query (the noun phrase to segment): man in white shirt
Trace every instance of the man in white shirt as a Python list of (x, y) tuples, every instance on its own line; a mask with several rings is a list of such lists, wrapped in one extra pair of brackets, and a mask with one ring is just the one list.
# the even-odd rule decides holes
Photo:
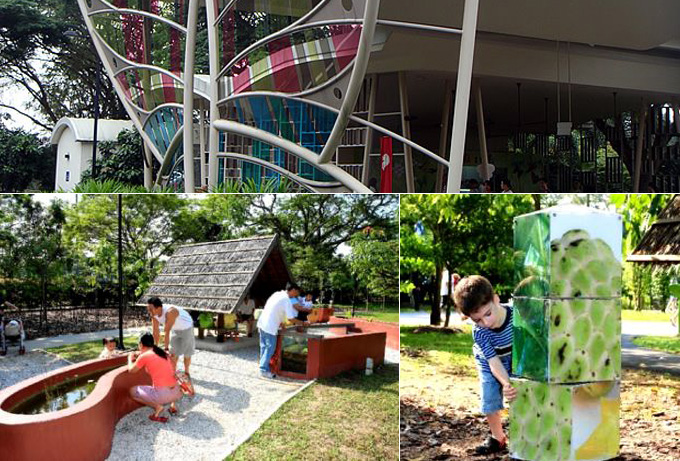
[(264, 308), (258, 320), (257, 326), (259, 331), (260, 345), (260, 372), (263, 377), (270, 378), (276, 377), (271, 371), (270, 366), (270, 361), (276, 349), (278, 331), (281, 324), (285, 323), (289, 316), (290, 311), (297, 312), (293, 307), (290, 299), (299, 296), (300, 291), (298, 286), (293, 283), (289, 283), (285, 290), (278, 291), (271, 295), (265, 304)]

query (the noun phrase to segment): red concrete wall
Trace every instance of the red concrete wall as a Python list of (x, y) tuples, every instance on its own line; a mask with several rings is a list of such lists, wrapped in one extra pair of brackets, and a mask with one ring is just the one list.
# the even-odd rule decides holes
[(135, 385), (151, 385), (151, 379), (144, 371), (133, 374), (127, 372), (127, 368), (122, 366), (105, 374), (99, 379), (93, 392), (81, 402), (64, 410), (36, 415), (22, 415), (8, 412), (15, 404), (51, 385), (57, 384), (77, 374), (86, 374), (113, 366), (127, 364), (126, 356), (105, 360), (93, 360), (73, 365), (23, 381), (0, 392), (0, 458), (16, 461), (31, 460), (103, 460), (109, 455), (116, 423), (121, 417), (141, 406), (129, 398), (129, 388)]
[[(345, 371), (356, 369), (363, 370), (366, 366), (366, 358), (371, 357), (375, 366), (383, 363), (385, 351), (386, 333), (382, 332), (358, 333), (334, 337), (314, 338), (308, 339), (308, 354), (306, 374), (295, 373), (281, 370), (281, 359), (277, 360), (275, 366), (272, 370), (275, 374), (296, 379), (311, 379), (331, 377)], [(279, 346), (278, 353), (280, 354), (280, 348), (281, 336), (278, 337)], [(344, 333), (345, 328), (337, 328)]]
[(361, 332), (385, 332), (387, 336), (386, 348), (398, 350), (399, 348), (399, 324), (395, 323), (375, 321), (370, 321), (357, 318), (353, 318), (347, 319), (335, 317), (331, 317), (329, 323), (355, 323), (355, 329)]
[(326, 337), (322, 339), (309, 339), (307, 373), (309, 378), (325, 378), (334, 376), (342, 372), (354, 369), (365, 370), (367, 357), (372, 358), (375, 366), (383, 363), (385, 351), (386, 334), (382, 332), (354, 334), (345, 336), (331, 337)]

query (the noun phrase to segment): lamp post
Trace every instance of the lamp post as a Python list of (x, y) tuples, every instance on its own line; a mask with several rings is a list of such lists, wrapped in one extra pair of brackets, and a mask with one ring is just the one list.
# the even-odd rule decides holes
[[(97, 58), (96, 48), (94, 52), (95, 60), (95, 83), (94, 106), (94, 118), (93, 137), (92, 158), (91, 165), (92, 179), (95, 179), (97, 175), (96, 170), (96, 159), (98, 140), (97, 134), (98, 132), (98, 122), (100, 114), (99, 100), (101, 89), (100, 63)], [(86, 38), (82, 33), (76, 30), (67, 30), (64, 35), (71, 38), (75, 37)]]
[(122, 258), (122, 194), (118, 194), (118, 204), (117, 208), (118, 214), (118, 277), (118, 297), (119, 319), (119, 348), (124, 350), (123, 325), (123, 281)]

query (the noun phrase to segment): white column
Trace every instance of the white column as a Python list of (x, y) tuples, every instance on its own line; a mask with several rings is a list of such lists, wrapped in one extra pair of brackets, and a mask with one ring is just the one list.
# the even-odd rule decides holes
[(208, 145), (208, 191), (214, 190), (217, 185), (218, 177), (218, 166), (219, 164), (217, 155), (219, 146), (219, 133), (214, 124), (219, 118), (217, 104), (219, 92), (217, 75), (220, 73), (219, 64), (219, 54), (221, 50), (217, 43), (216, 16), (212, 2), (208, 2), (206, 10), (207, 14), (209, 58), (210, 78), (209, 94), (210, 98), (210, 111)]
[(184, 109), (183, 113), (184, 123), (184, 128), (183, 149), (184, 157), (183, 161), (184, 167), (184, 188), (186, 193), (193, 193), (195, 189), (194, 176), (194, 152), (193, 129), (194, 91), (195, 57), (195, 52), (198, 12), (198, 0), (189, 0), (189, 6), (187, 28), (187, 33), (185, 45), (184, 84)]
[(461, 42), (455, 101), (450, 154), (450, 162), (447, 186), (447, 193), (459, 193), (462, 176), (468, 113), (472, 75), (477, 23), (479, 4), (479, 0), (466, 0), (464, 9), (463, 30)]

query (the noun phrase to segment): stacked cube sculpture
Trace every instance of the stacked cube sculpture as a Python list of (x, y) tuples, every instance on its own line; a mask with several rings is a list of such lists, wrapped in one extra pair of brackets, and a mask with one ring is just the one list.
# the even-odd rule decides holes
[(568, 206), (552, 208), (517, 217), (514, 224), (515, 269), (516, 287), (513, 299), (513, 385), (518, 391), (518, 397), (510, 404), (510, 448), (513, 458), (531, 460), (602, 460), (614, 458), (618, 455), (619, 435), (621, 324), (621, 265), (622, 221), (619, 215), (583, 207)]

